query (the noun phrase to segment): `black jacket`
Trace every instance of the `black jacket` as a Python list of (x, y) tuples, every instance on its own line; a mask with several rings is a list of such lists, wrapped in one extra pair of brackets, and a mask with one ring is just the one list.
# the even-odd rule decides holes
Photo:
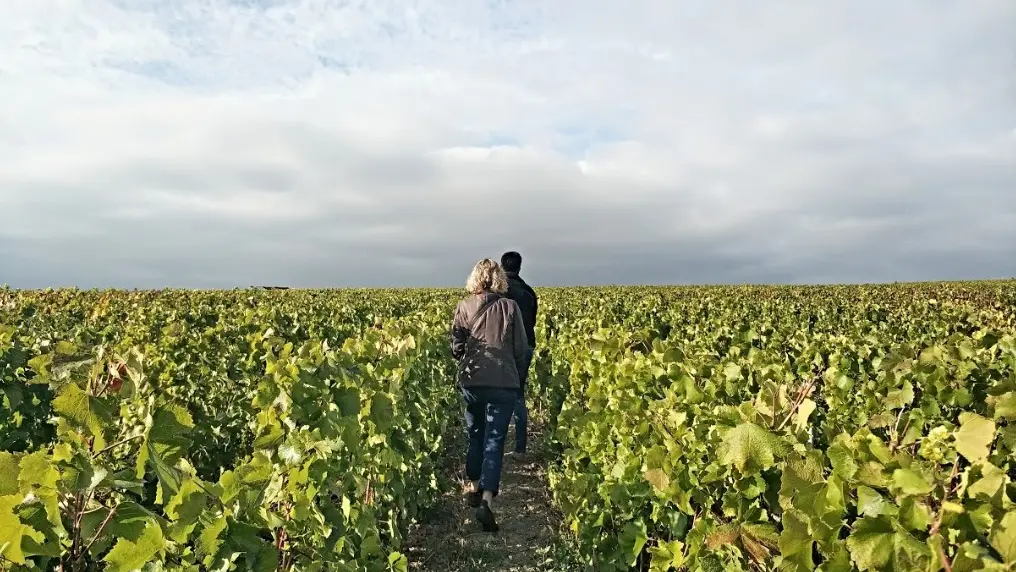
[(528, 343), (531, 348), (536, 348), (535, 325), (538, 306), (538, 298), (535, 291), (516, 272), (507, 272), (509, 289), (505, 296), (515, 301), (521, 309), (522, 317)]

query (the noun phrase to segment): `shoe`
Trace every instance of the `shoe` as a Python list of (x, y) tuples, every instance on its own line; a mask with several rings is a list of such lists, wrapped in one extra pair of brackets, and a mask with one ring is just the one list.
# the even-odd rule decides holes
[(482, 500), (480, 506), (475, 509), (475, 518), (482, 526), (484, 532), (497, 532), (499, 528), (496, 522), (495, 517), (487, 501)]
[(466, 497), (467, 503), (469, 507), (476, 508), (480, 507), (481, 502), (482, 498), (482, 491), (476, 491), (474, 492), (467, 492)]

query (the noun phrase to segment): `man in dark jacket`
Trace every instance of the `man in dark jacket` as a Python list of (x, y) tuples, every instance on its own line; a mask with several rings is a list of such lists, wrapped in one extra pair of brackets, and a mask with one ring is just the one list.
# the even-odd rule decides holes
[(508, 277), (508, 290), (505, 296), (517, 303), (521, 311), (528, 347), (525, 358), (519, 370), (520, 388), (518, 404), (515, 409), (516, 429), (516, 444), (515, 453), (522, 454), (526, 452), (527, 443), (528, 409), (525, 395), (526, 383), (536, 344), (535, 335), (535, 326), (538, 304), (538, 298), (535, 291), (521, 278), (520, 273), (522, 261), (521, 255), (513, 250), (503, 254), (501, 258), (501, 265)]

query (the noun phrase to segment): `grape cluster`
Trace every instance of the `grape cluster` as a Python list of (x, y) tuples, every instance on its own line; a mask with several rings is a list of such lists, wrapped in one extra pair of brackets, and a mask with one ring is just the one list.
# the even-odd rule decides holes
[(951, 440), (951, 432), (945, 426), (939, 425), (931, 430), (923, 440), (920, 447), (919, 455), (923, 458), (936, 463), (952, 462), (955, 452)]

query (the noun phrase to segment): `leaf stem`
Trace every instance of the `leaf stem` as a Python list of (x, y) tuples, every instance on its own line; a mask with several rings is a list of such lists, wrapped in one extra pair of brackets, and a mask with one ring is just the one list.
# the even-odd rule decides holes
[(818, 376), (811, 378), (808, 383), (801, 387), (795, 399), (795, 403), (784, 419), (777, 428), (776, 431), (781, 431), (792, 418), (794, 414), (799, 408), (818, 380)]
[(773, 425), (774, 427), (776, 422), (777, 416), (777, 395), (778, 391), (774, 389), (773, 396), (772, 410), (773, 414)]
[(88, 552), (92, 546), (101, 535), (117, 511), (119, 504), (110, 509), (108, 514), (97, 530), (95, 534), (83, 550), (79, 558), (83, 558)]
[(136, 440), (143, 438), (145, 435), (141, 434), (137, 435), (123, 439), (110, 445), (95, 453), (96, 457), (101, 455), (123, 444)]
[(954, 461), (950, 475), (945, 484), (943, 496), (940, 501), (940, 505), (938, 509), (938, 513), (932, 527), (929, 532), (930, 537), (937, 535), (940, 530), (945, 511), (944, 506), (952, 491), (951, 486), (950, 486), (957, 476), (958, 474), (958, 470), (959, 456), (957, 455)]
[(939, 552), (942, 559), (942, 563), (945, 570), (945, 572), (953, 572), (953, 570), (950, 559), (948, 557), (945, 550), (943, 546), (939, 546)]
[[(898, 447), (901, 434), (899, 430), (899, 425), (903, 415), (906, 410), (905, 406), (900, 409), (896, 419), (896, 420), (891, 429), (891, 438), (889, 446), (890, 452), (895, 452)], [(904, 429), (904, 433), (909, 426), (910, 420), (908, 419), (907, 425)]]

